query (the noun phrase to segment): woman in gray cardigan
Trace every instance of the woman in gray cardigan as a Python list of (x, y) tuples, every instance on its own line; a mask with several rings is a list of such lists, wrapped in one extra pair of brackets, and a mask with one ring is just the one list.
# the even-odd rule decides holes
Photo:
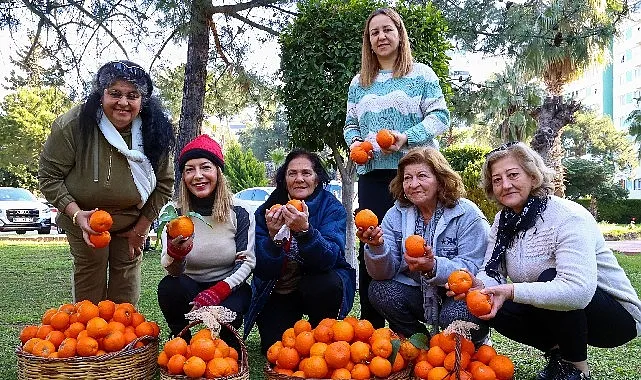
[(477, 287), (486, 287), (482, 292), (491, 295), (493, 303), (491, 312), (481, 318), (489, 321), (491, 326), (503, 335), (546, 352), (549, 362), (536, 379), (590, 379), (587, 361), (587, 344), (599, 347), (613, 347), (621, 345), (641, 334), (641, 303), (629, 280), (610, 249), (606, 247), (604, 238), (591, 214), (577, 203), (551, 195), (553, 171), (545, 166), (540, 156), (525, 144), (513, 142), (499, 147), (488, 154), (483, 168), (482, 181), (487, 195), (505, 207), (495, 218), (483, 267), (477, 277)]
[[(464, 190), (461, 178), (450, 166), (442, 154), (432, 147), (412, 148), (399, 162), (397, 174), (390, 184), (390, 191), (395, 199), (395, 204), (386, 214), (380, 226), (358, 231), (357, 236), (365, 245), (365, 263), (372, 280), (369, 290), (369, 298), (375, 308), (387, 319), (392, 330), (408, 337), (417, 332), (428, 334), (425, 324), (432, 325), (432, 333), (436, 333), (439, 328), (445, 328), (454, 320), (466, 320), (480, 324), (480, 329), (472, 332), (472, 339), (478, 344), (486, 338), (488, 331), (487, 324), (470, 314), (463, 302), (446, 297), (444, 287), (451, 272), (464, 268), (475, 274), (482, 262), (488, 239), (489, 225), (483, 214), (473, 202), (463, 198)], [(407, 237), (415, 234), (423, 236), (426, 242), (425, 255), (417, 258), (407, 255), (404, 251), (404, 243)]]

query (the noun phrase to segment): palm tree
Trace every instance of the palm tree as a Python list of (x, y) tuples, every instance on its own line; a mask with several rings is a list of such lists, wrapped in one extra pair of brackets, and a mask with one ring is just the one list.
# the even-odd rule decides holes
[(573, 100), (567, 101), (562, 97), (563, 86), (578, 76), (584, 70), (597, 63), (602, 63), (615, 31), (614, 27), (624, 9), (619, 3), (593, 0), (584, 1), (568, 0), (556, 0), (551, 2), (538, 2), (511, 8), (520, 13), (518, 17), (533, 20), (533, 23), (522, 23), (529, 31), (531, 37), (517, 47), (516, 65), (532, 77), (541, 78), (545, 84), (548, 94), (541, 107), (534, 112), (537, 122), (537, 130), (531, 143), (532, 148), (541, 154), (547, 164), (556, 170), (555, 183), (555, 193), (560, 196), (564, 196), (564, 171), (561, 161), (564, 155), (560, 142), (561, 128), (574, 121), (574, 113), (581, 105)]

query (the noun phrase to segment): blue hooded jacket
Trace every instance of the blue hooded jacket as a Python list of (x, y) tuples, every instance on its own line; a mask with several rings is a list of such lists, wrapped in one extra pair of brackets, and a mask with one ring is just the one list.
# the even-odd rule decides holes
[[(309, 232), (301, 236), (295, 237), (300, 255), (304, 260), (301, 264), (302, 275), (309, 273), (318, 273), (335, 270), (342, 282), (343, 290), (343, 295), (338, 318), (344, 318), (352, 308), (355, 294), (356, 280), (356, 272), (345, 259), (346, 229), (346, 211), (342, 204), (329, 192), (318, 185), (314, 192), (305, 200), (309, 213)], [(266, 211), (277, 202), (275, 197), (271, 197), (255, 211), (256, 228), (255, 241), (256, 264), (252, 281), (252, 300), (248, 311), (245, 315), (244, 324), (244, 338), (248, 336), (259, 314), (267, 302), (276, 283), (280, 278), (286, 256), (282, 247), (275, 245), (269, 235), (265, 218)]]

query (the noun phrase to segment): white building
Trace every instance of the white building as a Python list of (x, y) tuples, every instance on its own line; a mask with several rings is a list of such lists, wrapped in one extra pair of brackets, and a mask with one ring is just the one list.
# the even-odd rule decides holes
[[(592, 68), (584, 73), (581, 78), (565, 86), (564, 94), (578, 100), (598, 113), (610, 116), (615, 127), (620, 130), (627, 130), (628, 126), (625, 121), (630, 113), (639, 106), (635, 99), (641, 97), (641, 24), (640, 15), (636, 14), (634, 20), (624, 20), (620, 27), (621, 35), (614, 39), (611, 49), (611, 62), (606, 66)], [(621, 185), (628, 189), (630, 198), (641, 199), (641, 165), (631, 172), (629, 177), (621, 179)]]

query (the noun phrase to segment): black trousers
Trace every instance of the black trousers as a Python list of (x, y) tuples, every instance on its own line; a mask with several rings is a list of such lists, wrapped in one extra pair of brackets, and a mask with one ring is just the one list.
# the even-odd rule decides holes
[[(611, 296), (597, 287), (596, 291), (591, 301), (585, 309), (566, 311), (558, 311), (538, 308), (534, 306), (506, 301), (493, 319), (489, 321), (491, 326), (503, 335), (511, 339), (546, 352), (558, 344), (562, 359), (574, 362), (587, 360), (587, 345), (604, 348), (616, 347), (628, 342), (636, 337), (636, 325), (633, 318), (622, 305)], [(541, 274), (538, 281), (543, 282), (551, 281), (556, 275), (556, 270), (552, 267)]]
[[(189, 322), (184, 316), (193, 308), (190, 304), (199, 292), (212, 286), (217, 282), (212, 282), (200, 283), (185, 275), (181, 275), (177, 277), (167, 275), (160, 282), (158, 286), (158, 303), (165, 319), (171, 331), (172, 336), (177, 336)], [(236, 318), (230, 323), (234, 328), (239, 329), (242, 324), (244, 314), (248, 309), (251, 299), (251, 287), (245, 282), (232, 290), (231, 294), (223, 301), (220, 306), (224, 306), (232, 311), (236, 312)], [(227, 343), (238, 350), (240, 348), (235, 336), (227, 329), (223, 327), (221, 331), (220, 337)], [(188, 342), (191, 337), (191, 333), (188, 332), (183, 336)]]
[[(389, 185), (391, 181), (395, 176), (397, 171), (395, 170), (375, 170), (359, 177), (358, 186), (358, 191), (359, 209), (369, 209), (378, 217), (380, 225), (385, 214), (394, 205), (394, 200), (389, 191)], [(360, 308), (360, 318), (369, 320), (375, 328), (385, 327), (385, 319), (372, 305), (369, 299), (369, 286), (372, 279), (367, 271), (364, 260), (364, 245), (361, 243), (359, 247), (358, 259), (359, 265), (359, 286)]]
[(272, 292), (269, 299), (258, 316), (256, 321), (261, 339), (261, 352), (265, 354), (271, 345), (281, 339), (284, 331), (293, 326), (295, 322), (301, 319), (304, 314), (308, 316), (310, 324), (314, 327), (324, 318), (334, 318), (338, 316), (343, 296), (343, 287), (341, 279), (335, 271), (313, 274), (304, 274), (300, 280), (296, 291), (286, 294)]

